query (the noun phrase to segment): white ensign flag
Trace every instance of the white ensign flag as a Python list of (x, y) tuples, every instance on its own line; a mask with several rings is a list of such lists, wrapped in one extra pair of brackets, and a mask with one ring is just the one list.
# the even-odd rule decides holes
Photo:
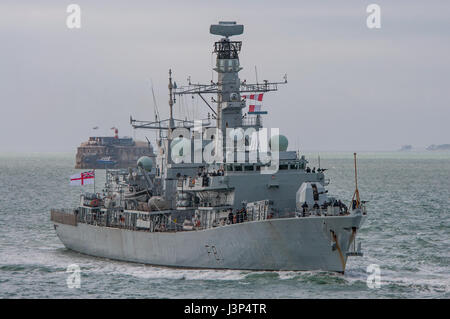
[(93, 171), (88, 171), (90, 172), (85, 172), (73, 175), (70, 178), (70, 185), (80, 185), (93, 184), (94, 182), (95, 176), (95, 172)]

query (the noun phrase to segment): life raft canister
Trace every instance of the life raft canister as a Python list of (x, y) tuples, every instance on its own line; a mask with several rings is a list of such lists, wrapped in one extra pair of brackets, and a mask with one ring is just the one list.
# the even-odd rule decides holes
[(90, 206), (94, 206), (94, 207), (99, 205), (99, 200), (97, 199), (95, 199), (90, 202)]

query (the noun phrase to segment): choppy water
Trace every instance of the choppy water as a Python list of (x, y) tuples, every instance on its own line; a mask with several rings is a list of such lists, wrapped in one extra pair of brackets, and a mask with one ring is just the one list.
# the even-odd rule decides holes
[[(0, 298), (110, 298), (280, 298), (450, 298), (450, 153), (368, 153), (359, 155), (359, 182), (362, 199), (368, 200), (369, 217), (359, 236), (363, 243), (364, 257), (350, 258), (345, 275), (322, 272), (265, 272), (174, 269), (114, 261), (82, 255), (65, 249), (56, 236), (49, 220), (49, 208), (54, 207), (68, 207), (77, 205), (80, 188), (68, 186), (68, 176), (75, 173), (73, 154), (0, 154)], [(330, 169), (325, 173), (332, 179), (328, 192), (350, 200), (353, 193), (353, 167), (352, 154), (329, 154), (321, 154), (321, 165)], [(371, 289), (366, 285), (367, 267), (371, 264), (379, 264), (381, 271), (381, 288)], [(76, 263), (81, 267), (81, 288), (69, 289), (66, 282), (68, 265)], [(316, 154), (310, 154), (311, 166), (317, 166)], [(104, 178), (104, 173), (97, 171), (97, 175)]]

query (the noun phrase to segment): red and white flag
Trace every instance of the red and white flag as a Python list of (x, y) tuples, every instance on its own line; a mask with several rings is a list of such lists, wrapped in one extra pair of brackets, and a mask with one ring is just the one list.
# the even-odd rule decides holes
[[(249, 108), (248, 112), (249, 114), (254, 113), (260, 113), (262, 112), (261, 109), (263, 97), (263, 93), (259, 93), (261, 94), (242, 95), (242, 96), (244, 99), (249, 101)], [(267, 113), (265, 112), (264, 112), (262, 113)]]
[(87, 171), (89, 172), (84, 172), (70, 176), (70, 185), (80, 185), (93, 184), (95, 179), (95, 171)]

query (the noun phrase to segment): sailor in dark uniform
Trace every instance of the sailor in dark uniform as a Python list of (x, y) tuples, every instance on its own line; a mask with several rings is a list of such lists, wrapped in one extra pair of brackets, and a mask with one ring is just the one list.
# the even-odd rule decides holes
[(305, 213), (308, 209), (308, 203), (307, 205), (306, 200), (302, 205), (301, 207), (303, 208), (303, 212)]
[(228, 217), (229, 223), (229, 224), (233, 224), (233, 213), (231, 209), (230, 210)]

